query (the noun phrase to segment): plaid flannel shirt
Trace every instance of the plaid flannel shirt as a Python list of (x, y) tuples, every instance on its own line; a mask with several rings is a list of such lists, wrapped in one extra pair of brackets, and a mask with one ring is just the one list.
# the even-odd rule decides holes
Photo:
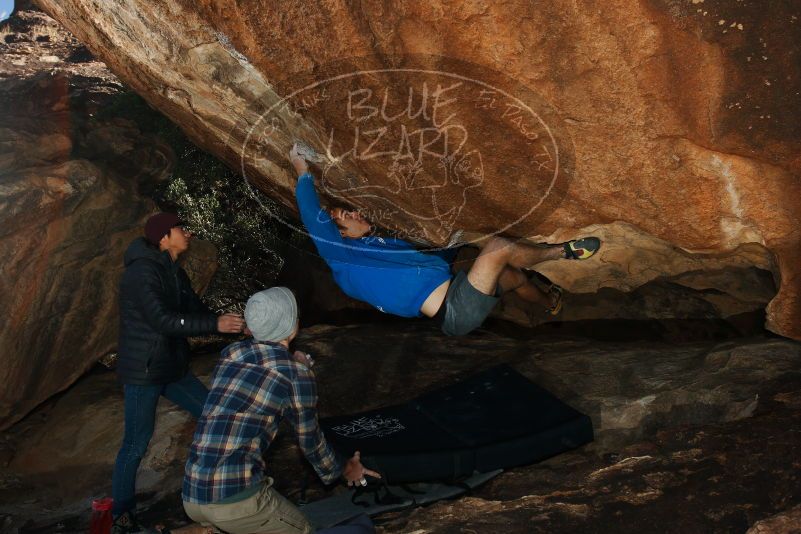
[(300, 447), (324, 483), (332, 482), (341, 475), (343, 463), (326, 441), (317, 420), (317, 395), (315, 379), (311, 370), (293, 360), (287, 349), (278, 344), (262, 343), (252, 339), (231, 344), (222, 351), (222, 357), (215, 370), (210, 391), (197, 425), (186, 466), (183, 487), (183, 500), (199, 504), (215, 503), (260, 483), (266, 478), (264, 454), (274, 438), (283, 417), (287, 417), (297, 435)]

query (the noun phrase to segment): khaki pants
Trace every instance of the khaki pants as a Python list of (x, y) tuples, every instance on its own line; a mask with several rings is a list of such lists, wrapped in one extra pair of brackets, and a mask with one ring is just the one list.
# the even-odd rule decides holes
[(258, 492), (245, 500), (229, 504), (208, 504), (204, 505), (187, 502), (183, 503), (187, 516), (204, 526), (212, 526), (231, 534), (310, 534), (314, 529), (299, 509), (272, 488), (273, 479), (268, 477), (263, 486)]

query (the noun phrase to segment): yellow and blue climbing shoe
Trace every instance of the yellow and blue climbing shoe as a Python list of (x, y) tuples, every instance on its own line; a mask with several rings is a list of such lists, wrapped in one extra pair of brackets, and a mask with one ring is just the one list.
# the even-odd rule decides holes
[(580, 239), (568, 241), (562, 244), (565, 252), (565, 257), (568, 259), (584, 260), (589, 258), (595, 254), (601, 247), (601, 242), (599, 238), (595, 237), (586, 237)]

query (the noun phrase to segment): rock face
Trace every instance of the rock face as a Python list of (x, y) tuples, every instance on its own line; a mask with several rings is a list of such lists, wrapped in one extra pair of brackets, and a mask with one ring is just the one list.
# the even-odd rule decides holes
[(801, 532), (801, 504), (787, 511), (756, 523), (748, 530), (746, 534), (793, 534)]
[[(97, 117), (121, 90), (121, 83), (69, 34), (44, 13), (21, 12), (0, 26), (0, 108), (4, 117), (0, 126), (0, 269), (0, 303), (5, 315), (0, 330), (0, 429), (17, 420), (48, 397), (70, 385), (96, 361), (116, 346), (117, 326), (117, 286), (122, 267), (122, 255), (129, 242), (140, 233), (144, 219), (157, 208), (138, 191), (167, 176), (173, 157), (171, 149), (124, 120)], [(211, 276), (208, 266), (198, 265), (202, 286)], [(213, 262), (215, 251), (204, 254)]]
[[(291, 208), (293, 181), (283, 155), (296, 137), (307, 141), (321, 154), (318, 169), (326, 199), (363, 208), (374, 221), (405, 236), (442, 244), (458, 228), (480, 235), (498, 233), (535, 239), (560, 240), (590, 231), (607, 236), (612, 249), (626, 247), (632, 234), (640, 244), (668, 244), (669, 266), (689, 257), (770, 268), (779, 291), (767, 307), (767, 327), (780, 334), (801, 339), (801, 253), (797, 248), (801, 191), (799, 150), (801, 13), (796, 3), (695, 2), (670, 0), (616, 1), (594, 6), (559, 0), (545, 5), (514, 1), (469, 3), (442, 1), (417, 5), (399, 2), (284, 3), (262, 0), (235, 7), (219, 0), (113, 1), (39, 0), (40, 5), (69, 29), (128, 84), (177, 123), (200, 145), (243, 171), (253, 184)], [(663, 263), (635, 250), (620, 257), (604, 251), (592, 265), (614, 265), (616, 276), (588, 284), (624, 290), (664, 276)], [(565, 279), (578, 281), (569, 291), (586, 292), (586, 277), (564, 267)], [(619, 222), (633, 231), (619, 235)], [(743, 246), (759, 252), (756, 260)]]
[(800, 382), (782, 386), (761, 400), (762, 407), (749, 419), (723, 424), (692, 428), (665, 429), (655, 436), (600, 458), (580, 452), (552, 459), (544, 465), (520, 468), (503, 474), (467, 498), (415, 510), (384, 522), (383, 534), (423, 532), (434, 534), (458, 532), (506, 532), (516, 534), (560, 532), (673, 533), (679, 532), (708, 533), (746, 532), (753, 534), (787, 534), (800, 532), (797, 473), (786, 467), (788, 458), (795, 457), (800, 443), (798, 433), (791, 430), (799, 423), (798, 403), (801, 398)]
[[(691, 488), (694, 509), (724, 509), (728, 503), (752, 504), (747, 521), (741, 516), (734, 517), (743, 527), (798, 502), (793, 479), (798, 437), (799, 397), (801, 345), (793, 341), (762, 337), (735, 343), (696, 343), (679, 346), (663, 343), (610, 343), (543, 337), (530, 341), (509, 339), (484, 330), (463, 339), (446, 338), (427, 323), (406, 321), (387, 325), (319, 326), (303, 330), (295, 344), (315, 355), (321, 415), (340, 415), (400, 402), (498, 363), (506, 362), (592, 417), (596, 441), (577, 452), (510, 472), (479, 497), (424, 510), (414, 517), (414, 529), (396, 525), (387, 532), (410, 532), (421, 527), (433, 532), (453, 532), (455, 523), (478, 532), (498, 532), (497, 523), (513, 519), (524, 533), (532, 517), (541, 515), (545, 531), (588, 530), (584, 528), (556, 528), (596, 517), (597, 532), (617, 530), (616, 507), (637, 504), (634, 514), (675, 513), (675, 488)], [(42, 533), (67, 514), (85, 515), (90, 499), (109, 492), (112, 466), (122, 435), (122, 394), (111, 373), (88, 375), (61, 397), (49, 401), (5, 434), (5, 447), (0, 446), (0, 513), (12, 516), (11, 523), (21, 525), (32, 518)], [(189, 416), (165, 400), (160, 406), (156, 433), (138, 479), (143, 501), (161, 500), (178, 492), (192, 428)], [(294, 500), (309, 468), (299, 451), (288, 427), (268, 454), (269, 470), (280, 490)], [(206, 380), (218, 355), (214, 352), (194, 361), (195, 372)], [(760, 417), (778, 401), (786, 407), (781, 419), (769, 420)], [(687, 518), (688, 524), (716, 524), (712, 512), (706, 517)], [(326, 491), (316, 482), (309, 487), (309, 499), (319, 498)], [(756, 488), (770, 488), (770, 503), (757, 497)], [(166, 518), (151, 513), (153, 524)], [(764, 448), (765, 439), (771, 443), (771, 451)], [(486, 519), (493, 527), (480, 528)], [(797, 389), (782, 389), (791, 382)], [(796, 394), (777, 396), (787, 390)]]

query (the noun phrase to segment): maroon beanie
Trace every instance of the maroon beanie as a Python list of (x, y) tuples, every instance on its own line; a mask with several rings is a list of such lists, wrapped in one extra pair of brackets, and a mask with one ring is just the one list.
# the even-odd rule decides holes
[(173, 213), (161, 212), (150, 217), (145, 224), (145, 237), (153, 245), (158, 246), (162, 238), (166, 235), (170, 234), (171, 228), (181, 225), (181, 221), (177, 215)]

